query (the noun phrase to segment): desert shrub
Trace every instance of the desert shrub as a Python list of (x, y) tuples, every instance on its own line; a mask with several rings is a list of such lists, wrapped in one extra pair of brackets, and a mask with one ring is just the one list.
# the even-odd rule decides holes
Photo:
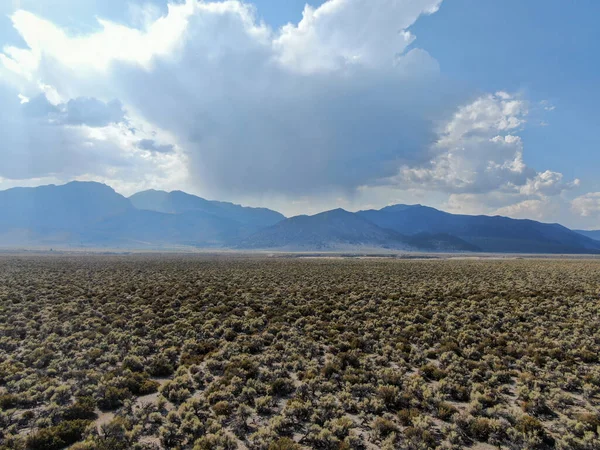
[(153, 380), (148, 379), (144, 379), (138, 386), (137, 390), (133, 394), (140, 396), (148, 395), (157, 392), (160, 385), (159, 383)]
[(182, 403), (191, 397), (191, 390), (193, 390), (193, 383), (188, 375), (183, 375), (165, 383), (160, 389), (161, 394), (170, 401), (176, 404)]
[(420, 411), (414, 408), (410, 409), (402, 409), (398, 411), (397, 416), (400, 423), (404, 426), (411, 426), (413, 423), (413, 419), (420, 415)]
[(306, 443), (308, 444), (313, 448), (318, 448), (327, 449), (331, 450), (339, 448), (341, 444), (340, 440), (327, 428), (323, 428), (318, 425), (312, 425), (309, 430), (305, 438)]
[(338, 367), (343, 371), (350, 367), (355, 368), (360, 368), (360, 361), (358, 353), (355, 351), (351, 351), (349, 352), (343, 352), (337, 355), (335, 359)]
[(138, 396), (150, 394), (156, 392), (159, 386), (158, 382), (149, 379), (148, 374), (144, 372), (134, 372), (128, 371), (119, 375), (121, 378), (117, 386), (128, 389), (133, 395)]
[(522, 402), (522, 407), (525, 412), (531, 415), (538, 416), (553, 416), (554, 414), (547, 404), (547, 401), (544, 395), (538, 391), (533, 391), (528, 393), (526, 400)]
[(478, 417), (471, 421), (469, 425), (469, 434), (475, 439), (479, 441), (487, 442), (490, 436), (493, 432), (495, 428), (495, 423), (491, 420), (487, 418), (482, 417)]
[(174, 371), (174, 366), (166, 356), (162, 354), (155, 356), (151, 358), (148, 364), (147, 370), (150, 375), (157, 377), (166, 377), (171, 375)]
[(384, 439), (392, 433), (395, 433), (399, 430), (395, 423), (388, 419), (381, 417), (377, 417), (373, 422), (371, 426), (375, 436), (380, 439)]
[(236, 443), (235, 439), (228, 435), (223, 433), (218, 433), (216, 434), (209, 434), (197, 440), (194, 444), (193, 450), (216, 450), (214, 449), (223, 450), (234, 450), (238, 448), (237, 441)]
[(132, 425), (128, 419), (117, 416), (110, 422), (102, 426), (100, 432), (92, 437), (92, 440), (97, 450), (127, 450), (133, 447), (137, 438), (135, 430), (132, 430)]
[(351, 432), (344, 440), (344, 446), (349, 449), (354, 450), (366, 450), (366, 445), (363, 439), (359, 434)]
[(277, 441), (281, 439), (271, 428), (261, 427), (255, 432), (249, 435), (247, 439), (248, 445), (251, 450), (269, 450), (270, 445)]
[(454, 414), (458, 413), (458, 409), (446, 402), (440, 402), (435, 406), (436, 416), (440, 419), (446, 421), (450, 421), (450, 420)]
[(586, 431), (590, 431), (595, 433), (599, 433), (600, 427), (600, 414), (596, 413), (582, 413), (577, 416), (577, 422), (583, 425), (583, 426)]
[(533, 417), (526, 415), (522, 415), (518, 420), (515, 425), (515, 429), (520, 432), (524, 434), (540, 434), (545, 432), (544, 428), (540, 421)]
[(65, 405), (68, 403), (70, 403), (72, 394), (71, 387), (66, 385), (61, 385), (56, 388), (50, 399), (51, 401), (60, 405)]
[(354, 425), (351, 419), (347, 417), (341, 417), (332, 420), (326, 423), (326, 427), (332, 432), (335, 437), (341, 440), (345, 438), (349, 435), (351, 429)]
[(189, 370), (190, 375), (195, 384), (196, 389), (197, 388), (202, 388), (204, 387), (206, 382), (209, 380), (205, 373), (201, 368), (201, 367), (196, 365), (192, 365)]
[(519, 418), (514, 428), (519, 432), (525, 435), (525, 439), (532, 442), (532, 446), (544, 447), (555, 446), (555, 440), (548, 434), (539, 420), (527, 415), (524, 415)]
[(142, 361), (139, 357), (130, 355), (124, 358), (122, 366), (125, 369), (127, 369), (133, 372), (140, 372), (144, 371), (144, 365)]
[(427, 364), (420, 367), (420, 371), (426, 379), (433, 380), (439, 380), (443, 379), (446, 375), (445, 371), (432, 364)]
[(128, 389), (124, 388), (120, 388), (115, 386), (107, 386), (101, 392), (97, 394), (97, 403), (100, 409), (107, 410), (113, 410), (123, 405), (123, 401), (131, 397), (131, 393)]
[(431, 431), (412, 426), (404, 429), (403, 434), (405, 438), (410, 444), (412, 448), (435, 448), (437, 443), (435, 436), (433, 435)]
[(78, 420), (76, 419), (89, 420), (96, 418), (95, 410), (96, 406), (96, 402), (93, 397), (88, 396), (86, 397), (80, 397), (76, 399), (75, 403), (71, 405), (67, 408), (63, 414), (63, 418), (66, 420)]
[[(25, 429), (33, 430), (32, 436), (66, 422), (93, 419), (94, 402), (103, 409), (116, 409), (116, 423), (97, 432), (92, 426), (75, 448), (89, 450), (142, 449), (158, 438), (164, 448), (223, 448), (239, 441), (252, 450), (265, 450), (284, 437), (301, 440), (303, 448), (363, 448), (368, 444), (384, 449), (465, 448), (479, 441), (509, 449), (600, 449), (596, 406), (600, 387), (600, 370), (594, 356), (600, 354), (596, 317), (600, 262), (591, 260), (415, 261), (373, 259), (233, 258), (198, 256), (76, 256), (49, 258), (0, 256), (0, 449), (23, 449), (27, 440)], [(170, 377), (155, 403), (142, 404), (133, 398), (155, 392), (158, 385), (150, 376)], [(519, 407), (527, 415), (515, 418)]]
[(392, 409), (398, 405), (400, 396), (400, 390), (398, 387), (390, 385), (386, 385), (382, 386), (379, 386), (377, 390), (377, 394), (383, 402), (387, 408)]
[(325, 364), (321, 370), (322, 375), (326, 378), (330, 378), (337, 374), (341, 373), (341, 369), (336, 363), (332, 362), (330, 362)]
[(27, 450), (59, 450), (80, 440), (86, 428), (90, 422), (83, 420), (75, 420), (73, 421), (65, 421), (56, 426), (51, 427), (38, 430), (27, 437), (26, 446)]
[(284, 415), (293, 418), (297, 422), (303, 422), (308, 420), (311, 416), (313, 412), (312, 405), (308, 402), (303, 401), (299, 399), (291, 399), (286, 405), (283, 411)]
[(285, 378), (277, 378), (271, 383), (270, 387), (270, 391), (271, 395), (278, 396), (285, 396), (290, 394), (294, 392), (295, 388), (292, 380)]
[(270, 396), (262, 396), (256, 398), (254, 403), (256, 409), (259, 414), (267, 414), (271, 412), (271, 408), (273, 405), (273, 398)]
[(277, 440), (269, 445), (268, 450), (301, 450), (302, 446), (293, 441), (292, 439), (283, 437)]
[(219, 416), (228, 416), (231, 412), (231, 406), (229, 402), (225, 401), (219, 401), (212, 407), (214, 412)]
[(447, 395), (450, 399), (456, 401), (461, 402), (465, 402), (469, 401), (470, 397), (470, 389), (456, 382), (451, 381), (445, 382), (448, 380), (444, 379), (440, 381), (440, 391)]
[(0, 409), (5, 410), (15, 408), (21, 404), (21, 397), (17, 395), (13, 394), (1, 394), (0, 397)]

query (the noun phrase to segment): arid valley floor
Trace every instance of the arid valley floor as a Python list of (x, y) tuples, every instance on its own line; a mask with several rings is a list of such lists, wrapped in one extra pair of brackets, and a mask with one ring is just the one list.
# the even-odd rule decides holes
[(466, 449), (600, 449), (600, 259), (540, 259), (428, 260), (236, 257), (200, 255), (0, 255), (0, 449), (195, 449)]

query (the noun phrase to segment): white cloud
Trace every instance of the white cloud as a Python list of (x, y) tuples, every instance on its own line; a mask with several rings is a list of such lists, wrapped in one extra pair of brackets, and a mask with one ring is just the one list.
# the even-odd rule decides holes
[(147, 150), (151, 152), (165, 153), (169, 153), (174, 150), (174, 146), (171, 144), (162, 144), (158, 143), (153, 139), (149, 139), (141, 139), (137, 144), (140, 149)]
[(593, 217), (598, 218), (600, 215), (600, 192), (590, 192), (576, 198), (572, 200), (571, 205), (572, 211), (579, 215), (583, 217)]
[(376, 4), (371, 0), (331, 0), (316, 9), (309, 5), (305, 6), (302, 19), (297, 25), (287, 24), (273, 42), (277, 57), (286, 67), (306, 73), (338, 71), (356, 65), (373, 68), (388, 67), (395, 55), (401, 55), (416, 38), (407, 30), (421, 14), (432, 14), (438, 10), (441, 0), (413, 0), (409, 1), (381, 0)]
[(53, 104), (47, 99), (46, 94), (41, 93), (32, 99), (23, 102), (22, 96), (19, 96), (22, 105), (24, 105), (21, 109), (25, 116), (41, 119), (49, 124), (58, 125), (86, 125), (92, 127), (100, 127), (119, 123), (125, 121), (125, 112), (121, 103), (117, 99), (106, 103), (95, 98), (87, 97), (80, 97), (68, 100), (66, 103)]
[(447, 211), (460, 214), (480, 214), (505, 216), (517, 219), (530, 219), (545, 222), (558, 222), (563, 217), (566, 206), (566, 201), (562, 196), (552, 197), (545, 197), (541, 196), (533, 197), (524, 197), (517, 194), (509, 194), (499, 191), (482, 194), (451, 194), (444, 206)]
[[(275, 199), (281, 206), (291, 199), (331, 206), (342, 199), (353, 209), (415, 198), (426, 204), (431, 197), (461, 211), (522, 211), (544, 203), (579, 184), (549, 170), (539, 172), (525, 163), (524, 143), (519, 135), (528, 118), (528, 101), (503, 91), (468, 100), (440, 75), (439, 65), (426, 51), (415, 47), (410, 27), (422, 15), (436, 12), (442, 0), (329, 0), (318, 8), (306, 7), (301, 21), (276, 31), (257, 21), (253, 6), (237, 1), (209, 2), (188, 0), (169, 6), (167, 15), (159, 17), (157, 10), (136, 9), (137, 28), (99, 19), (99, 31), (76, 35), (30, 12), (18, 11), (12, 15), (13, 25), (26, 42), (26, 48), (6, 47), (0, 55), (0, 99), (12, 98), (0, 111), (0, 132), (6, 144), (0, 150), (0, 157), (11, 161), (0, 169), (0, 176), (7, 179), (87, 177), (107, 182), (128, 192), (136, 188), (186, 188), (210, 197), (234, 199)], [(20, 105), (19, 98), (30, 101)]]
[(413, 39), (407, 29), (420, 15), (435, 12), (440, 0), (379, 0), (377, 7), (365, 0), (332, 0), (317, 9), (306, 8), (303, 21), (276, 32), (256, 21), (253, 8), (236, 1), (208, 3), (189, 0), (182, 4), (170, 5), (169, 13), (140, 30), (101, 21), (101, 30), (90, 35), (71, 36), (57, 26), (28, 12), (14, 13), (13, 22), (30, 48), (26, 50), (11, 48), (5, 50), (6, 67), (24, 75), (18, 81), (33, 80), (22, 93), (33, 97), (42, 85), (53, 88), (60, 100), (52, 103), (68, 104), (70, 99), (91, 97), (107, 104), (114, 99), (121, 101), (127, 113), (142, 117), (150, 126), (170, 131), (178, 143), (186, 153), (198, 187), (216, 196), (271, 192), (304, 195), (326, 189), (350, 191), (393, 174), (399, 163), (424, 159), (422, 150), (431, 141), (431, 121), (448, 108), (453, 96), (439, 80), (437, 63), (423, 50), (406, 48)]
[(529, 178), (525, 184), (519, 188), (519, 192), (524, 195), (532, 195), (551, 196), (558, 195), (564, 191), (574, 188), (580, 185), (580, 180), (578, 179), (568, 182), (563, 181), (564, 177), (562, 173), (547, 170), (541, 173), (537, 173), (534, 178)]
[(71, 125), (86, 125), (94, 127), (101, 126), (105, 126), (110, 124), (123, 122), (125, 118), (125, 113), (122, 105), (117, 99), (106, 103), (94, 98), (88, 97), (79, 97), (74, 99), (70, 99), (66, 104), (58, 106), (60, 112), (54, 120), (60, 124)]
[(11, 47), (5, 48), (3, 62), (13, 69), (29, 78), (33, 77), (43, 63), (44, 59), (55, 60), (68, 68), (80, 71), (106, 72), (114, 61), (133, 62), (149, 69), (154, 57), (161, 56), (168, 56), (180, 42), (190, 16), (194, 11), (194, 3), (189, 1), (182, 5), (169, 7), (169, 14), (156, 20), (144, 31), (100, 19), (97, 19), (103, 30), (92, 34), (81, 36), (71, 36), (51, 22), (26, 11), (18, 10), (11, 17), (14, 26), (28, 46), (28, 50)]
[(520, 137), (514, 134), (525, 122), (527, 111), (526, 103), (505, 92), (500, 92), (494, 95), (485, 95), (460, 108), (440, 131), (438, 139), (432, 147), (433, 158), (425, 165), (421, 167), (404, 166), (395, 181), (400, 184), (423, 184), (433, 189), (441, 189), (457, 193), (480, 193), (524, 185), (529, 177), (535, 177), (535, 172), (526, 166), (523, 160), (523, 143)]
[(499, 92), (494, 95), (486, 95), (460, 108), (444, 126), (432, 148), (433, 158), (425, 165), (418, 167), (404, 166), (392, 182), (406, 186), (422, 185), (434, 190), (443, 190), (456, 196), (449, 202), (451, 208), (459, 209), (459, 199), (482, 206), (487, 205), (489, 210), (494, 204), (516, 209), (534, 205), (534, 201), (546, 202), (546, 197), (559, 195), (563, 192), (579, 186), (580, 180), (565, 181), (562, 173), (551, 171), (538, 172), (524, 163), (524, 142), (516, 133), (525, 125), (528, 111), (526, 102), (506, 92)]
[(556, 108), (556, 106), (551, 103), (547, 100), (542, 100), (540, 103), (541, 107), (545, 110), (543, 111), (551, 112), (555, 110)]
[[(23, 104), (16, 95), (0, 83), (0, 136), (2, 140), (0, 174), (3, 179), (2, 186), (11, 185), (10, 180), (22, 180), (19, 184), (30, 184), (26, 180), (43, 180), (64, 181), (83, 178), (109, 180), (115, 184), (130, 180), (144, 181), (148, 183), (167, 183), (174, 179), (184, 180), (188, 174), (185, 156), (179, 151), (166, 155), (155, 154), (137, 147), (138, 140), (152, 136), (126, 122), (125, 118), (116, 124), (122, 112), (105, 104), (92, 102), (93, 108), (84, 108), (90, 99), (80, 102), (75, 99), (77, 115), (72, 111), (73, 105), (64, 104), (56, 106), (49, 103), (43, 95)], [(118, 112), (117, 116), (105, 115), (111, 113)]]
[(493, 214), (522, 219), (531, 219), (543, 221), (547, 221), (551, 217), (556, 217), (560, 211), (560, 207), (559, 202), (553, 201), (548, 198), (543, 198), (541, 199), (536, 199), (524, 200), (520, 202), (497, 209)]

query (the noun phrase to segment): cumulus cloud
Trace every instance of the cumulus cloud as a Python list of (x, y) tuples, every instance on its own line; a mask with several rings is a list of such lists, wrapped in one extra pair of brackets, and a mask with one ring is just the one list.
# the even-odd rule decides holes
[(538, 172), (524, 162), (524, 142), (518, 134), (526, 124), (528, 112), (527, 102), (517, 96), (504, 92), (482, 96), (458, 109), (451, 118), (441, 127), (436, 141), (431, 148), (433, 156), (425, 165), (403, 166), (398, 174), (389, 181), (399, 186), (419, 186), (430, 190), (448, 192), (449, 196), (444, 205), (450, 211), (469, 214), (480, 213), (503, 215), (519, 218), (555, 219), (563, 209), (561, 196), (566, 192), (578, 187), (580, 183), (579, 179), (565, 180), (562, 173), (549, 170)]
[(122, 105), (119, 100), (115, 100), (105, 103), (95, 98), (85, 97), (79, 97), (75, 99), (70, 99), (65, 105), (59, 105), (60, 114), (56, 119), (60, 124), (71, 125), (87, 125), (93, 127), (97, 127), (106, 126), (113, 123), (118, 123), (124, 121), (125, 115)]
[(500, 208), (494, 211), (494, 214), (499, 215), (522, 219), (534, 219), (544, 221), (551, 217), (556, 217), (560, 211), (560, 204), (547, 198), (540, 199), (536, 199), (524, 200), (520, 202)]
[(535, 177), (527, 179), (527, 181), (524, 185), (520, 187), (519, 192), (524, 195), (530, 195), (553, 196), (558, 195), (564, 191), (572, 189), (580, 185), (580, 179), (575, 179), (572, 181), (564, 181), (564, 177), (562, 173), (547, 170), (536, 174)]
[(190, 169), (204, 189), (219, 195), (269, 191), (300, 195), (325, 189), (348, 191), (393, 174), (400, 162), (422, 161), (422, 149), (432, 141), (431, 121), (450, 108), (452, 92), (443, 92), (437, 64), (425, 51), (406, 48), (413, 39), (407, 29), (420, 15), (435, 12), (440, 0), (381, 0), (377, 8), (365, 0), (331, 0), (318, 9), (306, 8), (301, 22), (275, 31), (256, 21), (253, 8), (236, 1), (213, 3), (190, 1), (169, 7), (169, 13), (141, 31), (101, 21), (102, 30), (88, 36), (72, 37), (53, 24), (26, 12), (13, 14), (13, 22), (30, 49), (8, 49), (4, 56), (7, 68), (17, 67), (26, 79), (39, 77), (65, 97), (118, 98), (129, 110), (137, 113), (151, 124), (170, 131), (189, 157)]
[(168, 183), (173, 179), (181, 182), (187, 174), (185, 156), (175, 152), (168, 155), (150, 154), (137, 148), (140, 132), (134, 133), (124, 121), (114, 123), (92, 109), (93, 114), (82, 113), (77, 116), (68, 116), (68, 104), (52, 105), (43, 95), (24, 103), (9, 89), (0, 83), (0, 138), (2, 142), (0, 172), (3, 186), (11, 186), (10, 180), (24, 180), (24, 184), (32, 184), (26, 180), (46, 180), (58, 182), (74, 179), (94, 179), (126, 187), (130, 179), (141, 186), (144, 182)]
[[(32, 118), (45, 118), (49, 120), (51, 116), (59, 113), (59, 108), (50, 102), (47, 98), (45, 94), (42, 93), (29, 100), (28, 98), (26, 102), (22, 101), (23, 96), (19, 94), (20, 103), (23, 105), (21, 110), (25, 116)], [(14, 106), (14, 102), (11, 102)], [(8, 92), (5, 93), (9, 95)]]
[(108, 71), (112, 62), (118, 61), (132, 62), (148, 68), (156, 56), (168, 56), (180, 42), (187, 25), (187, 20), (193, 12), (194, 2), (189, 1), (182, 5), (169, 7), (169, 15), (156, 20), (144, 31), (98, 18), (101, 31), (87, 35), (72, 36), (51, 22), (25, 10), (17, 10), (11, 17), (14, 26), (29, 48), (23, 49), (10, 46), (4, 49), (4, 54), (0, 59), (12, 69), (26, 76), (30, 76), (47, 61), (58, 61), (67, 68), (90, 73)]
[(138, 12), (144, 24), (134, 27), (99, 19), (99, 31), (74, 36), (55, 24), (24, 10), (10, 16), (26, 47), (6, 47), (0, 55), (0, 87), (13, 102), (0, 113), (14, 118), (0, 124), (0, 133), (8, 135), (10, 146), (0, 149), (0, 157), (18, 156), (0, 171), (1, 177), (84, 176), (114, 181), (129, 189), (135, 186), (163, 188), (176, 182), (200, 193), (219, 198), (250, 198), (309, 199), (318, 196), (355, 203), (356, 199), (404, 199), (409, 192), (441, 197), (458, 209), (478, 205), (479, 211), (532, 208), (579, 185), (555, 171), (539, 171), (525, 164), (525, 144), (519, 135), (528, 117), (528, 101), (506, 92), (467, 97), (441, 76), (438, 64), (426, 51), (415, 46), (416, 38), (409, 29), (420, 16), (435, 13), (442, 0), (330, 0), (317, 8), (306, 6), (301, 21), (275, 30), (257, 20), (253, 6), (234, 0), (211, 2), (190, 0), (169, 5), (167, 14), (156, 18), (156, 11)]
[(53, 105), (38, 99), (22, 104), (16, 94), (0, 84), (0, 134), (2, 142), (1, 152), (0, 176), (7, 178), (20, 179), (39, 177), (50, 175), (63, 171), (72, 175), (77, 175), (90, 169), (95, 165), (106, 162), (116, 163), (113, 157), (122, 151), (106, 142), (92, 139), (87, 135), (87, 130), (80, 127), (62, 127), (50, 125), (47, 119), (48, 115), (57, 112)]
[(480, 214), (505, 216), (517, 219), (531, 219), (546, 222), (561, 222), (565, 217), (565, 212), (568, 208), (568, 202), (561, 196), (554, 197), (540, 196), (525, 197), (518, 194), (509, 194), (499, 191), (495, 191), (484, 194), (451, 194), (443, 206), (447, 211), (460, 214)]
[(584, 195), (578, 197), (572, 200), (571, 205), (572, 211), (579, 215), (583, 217), (596, 217), (600, 215), (600, 192), (591, 192)]
[(302, 19), (297, 25), (287, 24), (273, 42), (276, 56), (283, 64), (293, 70), (307, 73), (336, 71), (358, 65), (364, 67), (379, 68), (389, 65), (395, 56), (402, 60), (402, 54), (415, 38), (408, 30), (420, 15), (433, 13), (438, 10), (441, 0), (414, 0), (410, 1), (380, 0), (375, 7), (372, 0), (330, 0), (320, 7), (315, 9), (309, 5), (305, 6)]
[(122, 104), (117, 99), (106, 103), (95, 98), (85, 97), (80, 97), (68, 100), (66, 103), (52, 104), (47, 98), (46, 94), (43, 93), (26, 102), (20, 101), (24, 105), (22, 109), (25, 114), (31, 117), (46, 119), (50, 124), (59, 125), (86, 125), (92, 127), (100, 127), (119, 123), (125, 121), (125, 114)]
[(506, 189), (527, 184), (528, 179), (536, 178), (536, 172), (523, 162), (523, 143), (521, 138), (514, 133), (524, 124), (527, 111), (526, 103), (505, 92), (483, 96), (460, 108), (442, 128), (436, 141), (432, 148), (433, 158), (423, 167), (404, 166), (395, 182), (425, 185), (433, 189), (442, 189), (456, 193), (483, 193), (498, 189)]
[(174, 146), (170, 144), (159, 144), (153, 139), (143, 139), (138, 142), (138, 146), (140, 149), (147, 150), (151, 152), (166, 153), (172, 152), (174, 150)]

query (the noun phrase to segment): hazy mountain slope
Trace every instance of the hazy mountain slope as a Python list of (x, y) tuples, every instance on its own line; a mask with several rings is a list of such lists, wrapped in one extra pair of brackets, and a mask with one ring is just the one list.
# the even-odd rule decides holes
[(61, 186), (43, 186), (35, 188), (18, 188), (0, 192), (0, 245), (73, 245), (110, 246), (115, 245), (137, 247), (171, 245), (222, 246), (233, 240), (253, 232), (255, 228), (225, 217), (220, 217), (207, 212), (191, 210), (180, 214), (169, 214), (135, 209), (129, 200), (105, 185), (91, 182), (87, 183), (74, 182)]
[(381, 248), (412, 250), (460, 251), (477, 251), (477, 247), (454, 237), (445, 235), (423, 235), (408, 237), (394, 231), (382, 228), (359, 216), (341, 209), (337, 209), (312, 216), (303, 215), (287, 219), (273, 226), (260, 231), (241, 241), (238, 247), (243, 248), (268, 249), (272, 248), (314, 250), (341, 249), (356, 247)]
[(317, 250), (322, 249), (330, 249), (349, 246), (364, 246), (400, 248), (407, 247), (401, 235), (389, 230), (385, 230), (354, 214), (341, 209), (337, 209), (312, 216), (301, 215), (287, 219), (250, 236), (238, 245), (242, 248), (293, 248)]
[(433, 234), (429, 233), (420, 233), (413, 235), (405, 236), (405, 242), (417, 249), (423, 251), (440, 251), (445, 252), (449, 251), (454, 252), (480, 252), (481, 248), (474, 244), (468, 242), (455, 236), (445, 233), (437, 233)]
[(589, 253), (600, 252), (600, 243), (572, 231), (558, 224), (546, 224), (530, 220), (520, 220), (497, 216), (478, 216), (456, 215), (419, 205), (396, 205), (379, 210), (359, 211), (359, 215), (382, 227), (388, 228), (403, 234), (412, 235), (420, 233), (446, 233), (460, 238), (488, 252), (559, 253)]
[(180, 191), (169, 192), (152, 190), (148, 190), (133, 195), (129, 199), (136, 208), (140, 209), (173, 214), (179, 214), (191, 211), (200, 211), (212, 214), (219, 217), (236, 221), (255, 231), (261, 228), (273, 225), (286, 218), (281, 214), (271, 209), (246, 207), (225, 202), (211, 201)]
[(43, 240), (58, 241), (67, 239), (71, 236), (81, 233), (87, 226), (104, 218), (120, 214), (133, 209), (129, 201), (109, 187), (100, 183), (78, 182), (74, 182), (59, 186), (52, 185), (33, 188), (15, 188), (0, 192), (0, 235), (4, 236), (4, 241), (9, 235), (25, 241), (32, 240)]
[(158, 246), (183, 245), (205, 247), (223, 246), (228, 242), (239, 237), (243, 227), (237, 222), (199, 211), (192, 211), (180, 214), (166, 214), (153, 211), (132, 209), (122, 214), (110, 217), (98, 222), (82, 236), (82, 244), (153, 247)]
[(118, 246), (133, 248), (165, 247), (185, 245), (203, 247), (244, 248), (252, 249), (325, 250), (360, 248), (433, 251), (462, 251), (557, 253), (600, 253), (600, 242), (556, 224), (545, 224), (530, 220), (518, 220), (500, 217), (455, 215), (419, 205), (397, 205), (377, 211), (373, 210), (353, 213), (338, 209), (311, 216), (299, 216), (287, 219), (277, 212), (261, 208), (249, 208), (229, 203), (210, 201), (182, 192), (145, 191), (127, 199), (106, 185), (92, 182), (75, 182), (60, 186), (51, 185), (34, 188), (18, 188), (0, 191), (0, 246), (50, 245)]
[(600, 230), (573, 230), (577, 233), (587, 237), (595, 240), (600, 241)]

